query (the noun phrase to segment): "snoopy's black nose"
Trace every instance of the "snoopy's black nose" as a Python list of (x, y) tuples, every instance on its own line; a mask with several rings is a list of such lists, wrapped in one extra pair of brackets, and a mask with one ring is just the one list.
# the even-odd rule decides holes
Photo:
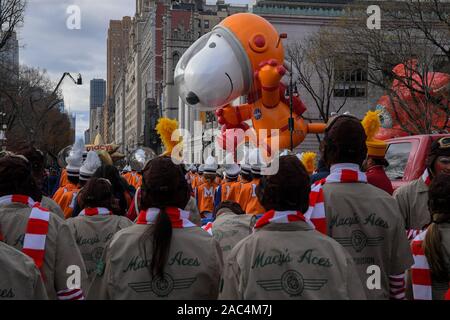
[(189, 92), (186, 97), (186, 101), (189, 103), (187, 104), (194, 105), (198, 104), (200, 100), (199, 99), (197, 95), (193, 92)]

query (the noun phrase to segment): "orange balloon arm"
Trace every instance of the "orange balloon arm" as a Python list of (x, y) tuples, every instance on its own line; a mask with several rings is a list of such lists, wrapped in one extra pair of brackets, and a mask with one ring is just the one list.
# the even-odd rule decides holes
[(261, 86), (262, 102), (265, 106), (271, 108), (275, 107), (279, 104), (280, 100), (279, 87), (282, 76), (286, 73), (286, 69), (275, 60), (273, 59), (268, 61), (261, 64), (261, 68), (258, 72), (258, 78), (260, 82)]
[(318, 134), (323, 133), (325, 132), (326, 124), (324, 123), (310, 123), (308, 124), (307, 125), (307, 132), (311, 134)]
[(241, 104), (243, 105), (234, 106), (228, 105), (217, 110), (215, 115), (218, 117), (218, 121), (221, 125), (225, 125), (230, 128), (234, 128), (243, 122), (251, 119), (252, 115), (252, 106), (248, 104)]

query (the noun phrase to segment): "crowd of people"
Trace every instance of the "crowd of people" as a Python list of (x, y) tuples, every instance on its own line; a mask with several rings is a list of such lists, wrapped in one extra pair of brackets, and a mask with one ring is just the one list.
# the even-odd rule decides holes
[(264, 161), (219, 166), (212, 156), (201, 165), (176, 165), (169, 156), (158, 156), (139, 168), (125, 168), (122, 173), (113, 165), (103, 163), (94, 151), (86, 152), (75, 145), (55, 188), (45, 188), (44, 155), (33, 147), (2, 153), (0, 157), (0, 264), (4, 271), (0, 276), (0, 299), (58, 299), (62, 300), (101, 299), (303, 299), (443, 300), (450, 287), (450, 137), (444, 137), (433, 142), (423, 176), (394, 192), (384, 171), (386, 146), (369, 142), (360, 120), (350, 115), (336, 116), (328, 123), (322, 144), (318, 170), (311, 175), (295, 154), (279, 156), (279, 168), (276, 174), (264, 175)]

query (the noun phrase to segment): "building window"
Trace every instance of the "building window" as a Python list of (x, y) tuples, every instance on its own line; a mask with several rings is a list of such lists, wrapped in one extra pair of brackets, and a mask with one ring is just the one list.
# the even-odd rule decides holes
[(334, 97), (367, 97), (367, 60), (365, 57), (349, 58), (341, 56), (335, 60), (334, 81)]
[(204, 27), (205, 29), (209, 29), (209, 20), (204, 20)]

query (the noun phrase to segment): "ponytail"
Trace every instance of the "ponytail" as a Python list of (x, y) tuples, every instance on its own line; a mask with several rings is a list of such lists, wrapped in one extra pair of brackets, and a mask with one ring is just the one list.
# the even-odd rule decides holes
[(172, 232), (172, 225), (169, 217), (165, 211), (165, 209), (161, 209), (160, 213), (156, 221), (153, 236), (153, 245), (152, 256), (151, 260), (150, 269), (152, 277), (163, 277), (165, 264), (167, 263), (168, 258), (171, 244)]
[[(445, 221), (438, 221), (442, 219), (437, 218), (437, 222), (433, 221), (428, 228), (427, 233), (424, 240), (424, 252), (428, 262), (430, 266), (431, 272), (433, 279), (439, 282), (449, 282), (448, 271), (443, 257), (442, 246), (442, 240), (441, 235), (439, 229), (439, 223)], [(441, 215), (433, 215), (436, 217)]]

